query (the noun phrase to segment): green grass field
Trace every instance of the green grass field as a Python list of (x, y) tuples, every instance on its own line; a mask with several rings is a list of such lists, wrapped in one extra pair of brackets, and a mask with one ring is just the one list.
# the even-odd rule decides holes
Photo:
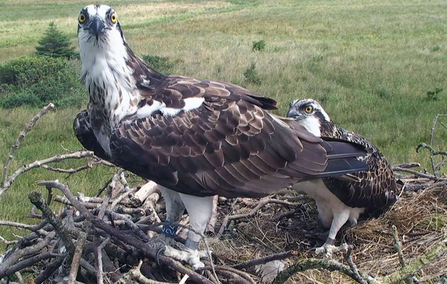
[[(235, 83), (279, 101), (279, 114), (285, 115), (290, 102), (297, 98), (314, 98), (320, 101), (334, 121), (343, 127), (361, 134), (379, 146), (392, 164), (407, 162), (420, 162), (424, 168), (431, 169), (427, 153), (417, 154), (414, 148), (421, 142), (429, 142), (434, 115), (447, 112), (447, 6), (443, 0), (388, 0), (368, 1), (364, 0), (266, 1), (197, 1), (107, 1), (116, 9), (127, 40), (136, 54), (165, 56), (177, 61), (173, 73), (205, 79), (215, 79)], [(0, 3), (0, 63), (22, 55), (30, 55), (51, 21), (76, 44), (78, 10), (91, 2), (87, 1), (49, 0), (5, 0)], [(40, 170), (32, 171), (20, 177), (0, 199), (0, 220), (31, 222), (25, 216), (31, 207), (27, 197), (28, 193), (36, 187), (34, 181), (40, 179), (59, 179), (70, 184), (73, 191), (95, 192), (108, 180), (113, 169), (99, 168), (71, 176)], [(70, 108), (57, 110), (43, 117), (18, 150), (11, 170), (30, 162), (64, 152), (64, 148), (72, 150), (81, 148), (71, 129), (73, 119), (80, 109)], [(39, 109), (21, 107), (11, 110), (0, 109), (0, 162), (1, 168), (11, 145), (24, 125)], [(440, 128), (436, 130), (435, 149), (447, 151), (447, 130)], [(260, 84), (249, 83), (243, 72), (253, 63), (257, 66), (255, 70), (260, 79)], [(252, 51), (253, 41), (266, 41), (265, 50)], [(429, 99), (427, 93), (438, 88), (445, 89), (434, 98)], [(0, 228), (0, 235), (10, 240), (12, 230)], [(78, 161), (62, 163), (70, 168), (82, 161)]]

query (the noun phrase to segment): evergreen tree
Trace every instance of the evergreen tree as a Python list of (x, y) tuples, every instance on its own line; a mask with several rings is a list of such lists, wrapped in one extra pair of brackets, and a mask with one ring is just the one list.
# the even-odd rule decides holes
[(37, 51), (36, 54), (39, 56), (62, 57), (69, 59), (79, 58), (79, 54), (75, 51), (75, 47), (72, 47), (71, 44), (67, 38), (62, 32), (57, 29), (53, 22), (51, 22), (48, 28), (45, 32), (45, 34), (39, 42), (39, 46), (35, 46)]

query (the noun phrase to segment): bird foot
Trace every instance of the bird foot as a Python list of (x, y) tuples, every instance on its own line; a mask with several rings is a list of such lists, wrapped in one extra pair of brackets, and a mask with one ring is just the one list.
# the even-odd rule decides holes
[[(181, 244), (182, 248), (181, 249), (172, 247), (173, 246), (166, 246), (163, 252), (164, 255), (172, 258), (179, 261), (188, 263), (193, 268), (191, 269), (196, 270), (205, 266), (203, 262), (200, 261), (201, 258), (207, 258), (209, 254), (205, 251), (194, 249), (189, 248)], [(176, 246), (177, 248), (179, 244), (177, 242)]]
[(341, 251), (346, 253), (348, 250), (348, 245), (345, 243), (341, 244), (343, 245), (338, 246), (332, 245), (334, 244), (325, 243), (324, 245), (318, 248), (316, 248), (315, 253), (318, 255), (322, 253), (324, 258), (332, 258), (333, 254)]
[(208, 252), (203, 250), (199, 250), (196, 248), (192, 248), (184, 245), (184, 244), (177, 242), (172, 238), (162, 234), (153, 238), (151, 242), (151, 247), (166, 256), (174, 259), (178, 261), (188, 263), (195, 270), (205, 266), (203, 262), (200, 261), (201, 258), (208, 258)]

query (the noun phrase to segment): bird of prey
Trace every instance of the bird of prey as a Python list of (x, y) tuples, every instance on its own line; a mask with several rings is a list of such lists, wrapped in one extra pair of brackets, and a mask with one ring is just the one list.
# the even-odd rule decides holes
[(334, 124), (328, 115), (319, 103), (312, 99), (297, 99), (291, 103), (287, 116), (293, 118), (310, 132), (319, 137), (339, 139), (363, 145), (369, 154), (359, 159), (369, 165), (369, 170), (351, 173), (352, 180), (345, 178), (329, 177), (295, 184), (292, 188), (306, 193), (314, 199), (318, 208), (320, 224), (329, 230), (326, 243), (316, 251), (330, 257), (332, 250), (337, 250), (334, 244), (336, 236), (341, 227), (349, 220), (352, 226), (356, 225), (360, 214), (368, 212), (373, 213), (382, 212), (396, 201), (397, 185), (390, 164), (376, 146), (363, 137), (353, 132), (344, 129)]
[[(353, 171), (364, 170), (368, 167), (355, 158), (366, 154), (364, 148), (351, 143), (321, 139), (312, 134), (293, 120), (276, 116), (266, 111), (276, 109), (274, 100), (229, 83), (162, 74), (147, 66), (144, 61), (134, 54), (126, 41), (115, 10), (106, 5), (88, 5), (81, 10), (78, 19), (78, 40), (82, 65), (82, 78), (89, 94), (88, 109), (79, 113), (74, 122), (76, 136), (85, 148), (94, 151), (96, 155), (159, 185), (166, 202), (168, 225), (163, 226), (163, 233), (172, 238), (176, 233), (176, 224), (186, 208), (190, 217), (190, 228), (186, 243), (186, 254), (177, 258), (186, 261), (196, 268), (204, 265), (199, 259), (198, 243), (212, 212), (213, 196), (218, 195), (229, 197), (261, 197), (301, 180), (342, 175)], [(164, 253), (170, 255), (173, 249)]]

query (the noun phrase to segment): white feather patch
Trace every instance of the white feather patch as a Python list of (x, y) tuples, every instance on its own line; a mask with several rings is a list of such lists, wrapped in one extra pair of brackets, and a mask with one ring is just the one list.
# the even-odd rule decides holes
[(311, 116), (309, 116), (304, 119), (300, 120), (302, 126), (303, 126), (310, 132), (316, 136), (319, 137), (321, 136), (320, 126), (320, 122), (318, 118)]
[(202, 97), (198, 98), (188, 98), (184, 100), (185, 104), (185, 105), (182, 109), (167, 108), (163, 102), (162, 107), (160, 110), (161, 111), (163, 115), (170, 116), (174, 116), (178, 114), (179, 112), (184, 111), (189, 111), (197, 108), (201, 106), (205, 99)]

